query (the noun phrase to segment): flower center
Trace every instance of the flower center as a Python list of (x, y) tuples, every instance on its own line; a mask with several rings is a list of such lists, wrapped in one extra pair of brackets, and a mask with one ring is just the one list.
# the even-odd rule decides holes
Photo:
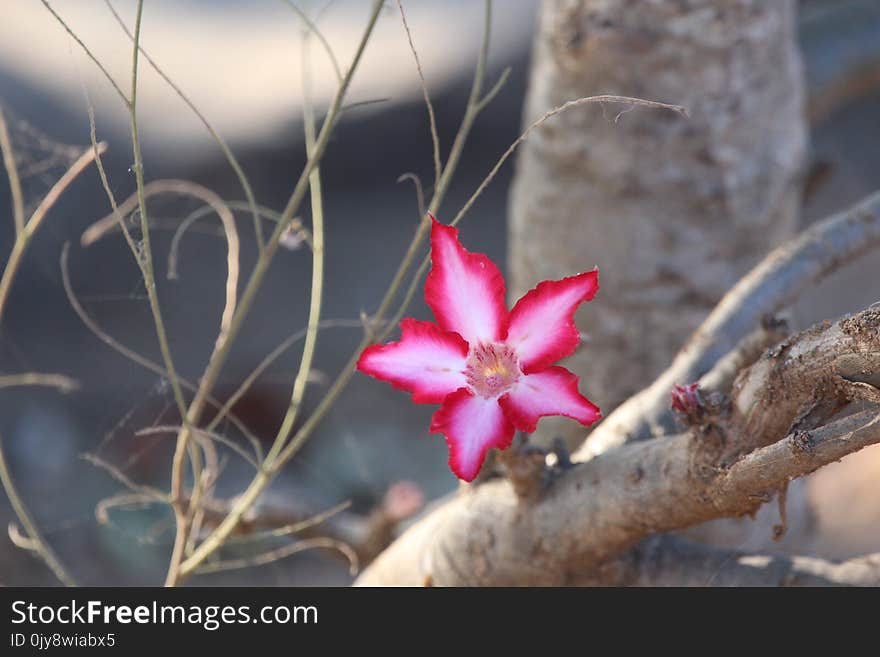
[(510, 346), (500, 343), (481, 343), (472, 348), (468, 356), (465, 372), (467, 382), (474, 393), (486, 398), (491, 398), (501, 395), (513, 386), (521, 375), (521, 371), (516, 353)]

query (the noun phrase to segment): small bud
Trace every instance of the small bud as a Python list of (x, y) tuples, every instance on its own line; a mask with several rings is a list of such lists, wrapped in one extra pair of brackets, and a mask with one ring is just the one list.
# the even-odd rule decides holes
[(407, 481), (401, 481), (392, 485), (385, 494), (382, 507), (387, 516), (397, 522), (401, 521), (411, 516), (419, 510), (424, 505), (424, 494), (421, 488), (413, 482)]
[(693, 383), (685, 386), (675, 385), (671, 393), (671, 408), (675, 411), (681, 414), (691, 422), (700, 420), (705, 411), (705, 405), (701, 395), (698, 383)]

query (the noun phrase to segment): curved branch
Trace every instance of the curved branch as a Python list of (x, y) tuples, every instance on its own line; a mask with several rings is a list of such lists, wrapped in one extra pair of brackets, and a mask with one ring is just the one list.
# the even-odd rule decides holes
[[(199, 184), (184, 180), (169, 179), (152, 181), (143, 187), (143, 198), (164, 194), (173, 194), (194, 197), (211, 206), (221, 220), (227, 241), (227, 267), (226, 300), (220, 323), (220, 332), (217, 338), (215, 351), (221, 348), (226, 339), (236, 307), (237, 291), (239, 275), (239, 260), (240, 242), (234, 216), (232, 212), (223, 200), (213, 191)], [(138, 207), (139, 200), (137, 192), (127, 199), (112, 213), (95, 222), (84, 231), (81, 237), (81, 245), (88, 246), (94, 243), (118, 225), (117, 217), (127, 215)]]
[(2, 437), (0, 437), (0, 480), (15, 514), (23, 526), (30, 542), (28, 547), (39, 555), (60, 582), (64, 585), (69, 587), (76, 586), (76, 582), (69, 574), (52, 548), (45, 540), (17, 491), (10, 471), (6, 462), (2, 445)]
[(576, 456), (584, 461), (625, 442), (644, 439), (675, 430), (669, 406), (669, 394), (674, 385), (694, 382), (736, 345), (737, 341), (758, 326), (762, 317), (790, 304), (807, 288), (880, 244), (880, 191), (869, 196), (856, 205), (813, 226), (796, 239), (776, 249), (729, 291), (679, 353), (670, 367), (650, 385), (613, 411), (591, 434)]
[[(73, 289), (68, 265), (69, 255), (69, 243), (66, 243), (62, 251), (60, 262), (63, 287), (69, 303), (74, 311), (86, 327), (101, 341), (113, 350), (145, 369), (167, 380), (170, 373), (161, 365), (118, 341), (100, 326), (95, 319), (90, 316), (80, 302)], [(231, 423), (245, 436), (252, 446), (258, 460), (262, 460), (262, 449), (258, 438), (237, 415), (231, 413), (231, 406), (227, 408), (212, 396), (208, 396), (207, 401), (212, 407), (222, 411), (224, 417), (229, 417)], [(186, 379), (178, 377), (181, 387), (193, 393), (197, 392), (197, 386)], [(216, 424), (210, 428), (215, 428)]]
[(689, 434), (628, 445), (580, 465), (562, 478), (535, 505), (518, 500), (508, 481), (490, 482), (445, 504), (411, 528), (367, 568), (357, 582), (362, 585), (573, 585), (588, 582), (601, 583), (609, 563), (613, 569), (615, 558), (649, 535), (680, 529), (713, 519), (751, 514), (787, 482), (880, 440), (880, 422), (869, 422), (865, 412), (813, 432), (792, 435), (781, 442), (759, 450), (707, 482), (703, 481), (704, 468), (699, 466), (699, 438)]

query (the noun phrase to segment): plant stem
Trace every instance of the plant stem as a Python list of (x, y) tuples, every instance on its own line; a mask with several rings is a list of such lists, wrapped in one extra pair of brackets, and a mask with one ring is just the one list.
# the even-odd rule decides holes
[(31, 547), (43, 560), (60, 582), (66, 586), (71, 587), (76, 586), (76, 582), (68, 573), (54, 552), (42, 536), (18, 493), (13, 481), (7, 464), (2, 446), (2, 437), (0, 437), (0, 479), (16, 515), (23, 526), (31, 542)]
[(13, 214), (16, 236), (20, 235), (24, 228), (24, 213), (23, 194), (14, 152), (7, 124), (1, 107), (0, 110), (0, 150), (2, 150), (4, 165), (6, 170), (12, 198)]
[[(321, 315), (324, 274), (324, 221), (320, 167), (315, 165), (310, 174), (310, 183), (312, 218), (312, 244), (313, 262), (311, 284), (311, 294), (307, 332), (299, 368), (293, 387), (290, 404), (271, 448), (267, 456), (267, 463), (270, 464), (289, 436), (297, 418), (311, 370), (316, 346)], [(311, 84), (308, 33), (303, 38), (302, 76), (303, 98), (304, 132), (307, 158), (313, 157), (315, 145), (315, 119), (311, 96)]]
[[(248, 202), (248, 208), (251, 212), (253, 221), (256, 241), (259, 249), (263, 248), (264, 239), (257, 202), (251, 185), (241, 165), (226, 142), (197, 107), (183, 91), (158, 65), (142, 47), (138, 46), (141, 53), (150, 65), (156, 72), (174, 91), (198, 118), (223, 153), (227, 161), (237, 177)], [(112, 5), (110, 0), (105, 0), (106, 5), (119, 25), (133, 42), (134, 37)]]
[[(10, 295), (12, 286), (30, 242), (42, 224), (49, 211), (55, 204), (60, 196), (80, 173), (101, 153), (106, 149), (106, 144), (101, 143), (83, 153), (47, 193), (27, 222), (17, 234), (11, 253), (0, 278), (0, 326)], [(0, 481), (16, 514), (32, 542), (32, 546), (62, 583), (69, 586), (75, 586), (74, 580), (69, 576), (57, 557), (41, 535), (16, 489), (0, 445)], [(40, 376), (19, 375), (20, 383), (40, 383)], [(55, 384), (63, 382), (59, 379)]]
[[(128, 104), (132, 145), (142, 237), (141, 263), (147, 293), (163, 361), (169, 376), (169, 382), (184, 425), (186, 421), (187, 406), (177, 375), (157, 294), (153, 265), (149, 223), (144, 192), (143, 163), (138, 132), (137, 113), (137, 94), (139, 46), (143, 8), (143, 0), (138, 0), (133, 35), (132, 64), (130, 100)], [(183, 492), (183, 470), (189, 443), (189, 434), (182, 432), (183, 438), (177, 441), (172, 468), (172, 484), (171, 503), (174, 511), (176, 526), (175, 544), (173, 550), (172, 563), (179, 561), (179, 557), (174, 556), (178, 551), (182, 553), (187, 537), (187, 514), (182, 504)], [(194, 488), (199, 486), (200, 481), (197, 450), (193, 450)]]
[[(276, 451), (277, 457), (266, 461), (264, 468), (252, 481), (228, 515), (181, 566), (181, 572), (185, 574), (193, 572), (204, 560), (220, 547), (237, 526), (243, 515), (263, 491), (283, 465), (288, 462), (305, 442), (347, 385), (354, 373), (361, 351), (372, 342), (375, 336), (372, 326), (384, 317), (391, 305), (428, 231), (429, 224), (425, 216), (386, 293), (380, 306), (362, 340), (322, 400), (286, 446), (277, 452), (278, 440), (273, 444), (273, 456)], [(478, 60), (466, 111), (442, 175), (434, 193), (428, 210), (433, 213), (440, 206), (451, 181), (469, 132), (478, 113), (487, 59), (491, 16), (491, 0), (485, 0), (485, 19), (483, 43)], [(242, 298), (240, 309), (245, 303), (246, 291)], [(327, 119), (334, 115), (332, 107)]]
[[(204, 374), (198, 391), (190, 406), (186, 422), (177, 440), (187, 440), (190, 433), (189, 426), (194, 426), (201, 415), (208, 395), (214, 386), (235, 339), (248, 314), (279, 245), (280, 239), (299, 207), (309, 186), (311, 172), (318, 164), (325, 151), (352, 79), (383, 7), (383, 0), (374, 0), (369, 20), (349, 69), (346, 73), (332, 102), (320, 131), (315, 140), (313, 153), (303, 170), (274, 230), (259, 258), (249, 279), (231, 323), (226, 342), (213, 354)], [(208, 556), (214, 552), (237, 525), (242, 515), (253, 502), (269, 481), (268, 470), (264, 469), (254, 479), (248, 489), (228, 516), (183, 563), (171, 564), (169, 571), (174, 570), (175, 577), (166, 579), (174, 583), (190, 573)]]

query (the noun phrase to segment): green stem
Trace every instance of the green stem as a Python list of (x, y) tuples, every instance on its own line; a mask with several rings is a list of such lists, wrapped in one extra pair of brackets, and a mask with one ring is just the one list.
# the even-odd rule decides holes
[[(267, 463), (270, 464), (289, 436), (296, 421), (306, 388), (314, 357), (320, 323), (324, 276), (324, 222), (320, 166), (315, 166), (310, 175), (310, 183), (312, 218), (312, 242), (313, 262), (311, 284), (311, 296), (307, 331), (299, 368), (293, 387), (290, 404), (272, 447), (267, 456)], [(313, 157), (315, 145), (315, 120), (311, 97), (311, 87), (309, 49), (309, 42), (306, 34), (303, 39), (303, 53), (302, 62), (304, 133), (307, 157)]]
[[(464, 116), (451, 148), (449, 156), (428, 208), (429, 213), (436, 214), (440, 207), (452, 180), (475, 119), (479, 113), (479, 106), (488, 56), (492, 0), (485, 0), (483, 40)], [(415, 235), (374, 316), (380, 320), (387, 315), (430, 229), (430, 222), (427, 217), (423, 217)]]
[[(185, 574), (193, 572), (204, 560), (218, 549), (237, 526), (243, 515), (258, 497), (283, 465), (288, 462), (309, 437), (345, 388), (354, 373), (361, 352), (375, 337), (372, 327), (384, 317), (395, 297), (430, 226), (425, 216), (380, 306), (362, 340), (322, 400), (286, 446), (271, 461), (267, 458), (264, 469), (256, 476), (228, 515), (181, 566), (181, 572)], [(439, 208), (453, 175), (474, 120), (478, 112), (488, 52), (488, 39), (491, 17), (491, 0), (485, 0), (484, 38), (466, 111), (445, 167), (428, 210), (434, 212)], [(332, 107), (327, 119), (333, 116)], [(277, 439), (273, 451), (278, 443)]]
[[(49, 212), (61, 195), (79, 174), (106, 148), (106, 144), (96, 144), (94, 148), (87, 150), (77, 160), (53, 186), (45, 196), (27, 222), (17, 234), (10, 256), (0, 277), (0, 326), (2, 321), (13, 284), (28, 246)], [(75, 586), (74, 580), (69, 576), (57, 557), (41, 535), (16, 489), (0, 444), (0, 480), (14, 510), (30, 539), (34, 550), (45, 562), (62, 583), (69, 586)], [(25, 382), (38, 383), (39, 375), (36, 379), (21, 374), (18, 378)]]
[[(153, 69), (172, 89), (190, 109), (200, 121), (218, 146), (237, 177), (245, 195), (252, 215), (257, 245), (259, 249), (263, 248), (264, 239), (263, 232), (258, 210), (258, 205), (250, 183), (241, 165), (226, 142), (197, 107), (183, 91), (158, 65), (142, 47), (138, 46), (141, 53)], [(134, 41), (134, 35), (130, 32), (122, 19), (113, 7), (109, 0), (105, 0), (105, 3), (117, 22), (132, 41)]]
[[(314, 148), (273, 233), (259, 257), (243, 293), (229, 329), (227, 340), (213, 355), (203, 376), (199, 391), (190, 406), (187, 425), (195, 425), (203, 410), (207, 396), (214, 386), (232, 345), (251, 307), (265, 275), (278, 248), (281, 237), (297, 211), (309, 186), (311, 172), (318, 164), (325, 151), (352, 79), (383, 7), (383, 0), (375, 0), (368, 23), (352, 62), (332, 102), (320, 131), (315, 141)], [(202, 561), (219, 547), (236, 527), (242, 515), (253, 502), (271, 478), (265, 470), (260, 472), (226, 518), (180, 566), (181, 577), (190, 574)], [(178, 439), (189, 434), (189, 428), (185, 425)]]
[(14, 152), (7, 124), (1, 107), (0, 109), (0, 146), (11, 192), (13, 209), (13, 218), (17, 237), (24, 229), (24, 211), (23, 194)]
[[(130, 99), (128, 104), (133, 154), (142, 237), (141, 263), (147, 293), (162, 357), (176, 403), (186, 426), (187, 406), (177, 375), (158, 298), (153, 265), (149, 223), (145, 199), (143, 165), (137, 122), (137, 100), (139, 45), (144, 0), (138, 0), (133, 35), (131, 86)], [(181, 432), (175, 448), (172, 467), (172, 487), (171, 502), (174, 510), (177, 529), (171, 563), (179, 563), (187, 539), (187, 514), (182, 507), (183, 489), (183, 471), (190, 443), (188, 432)], [(200, 480), (197, 449), (190, 451), (194, 473), (194, 488), (198, 488)], [(169, 579), (173, 580), (173, 566), (169, 571)]]

